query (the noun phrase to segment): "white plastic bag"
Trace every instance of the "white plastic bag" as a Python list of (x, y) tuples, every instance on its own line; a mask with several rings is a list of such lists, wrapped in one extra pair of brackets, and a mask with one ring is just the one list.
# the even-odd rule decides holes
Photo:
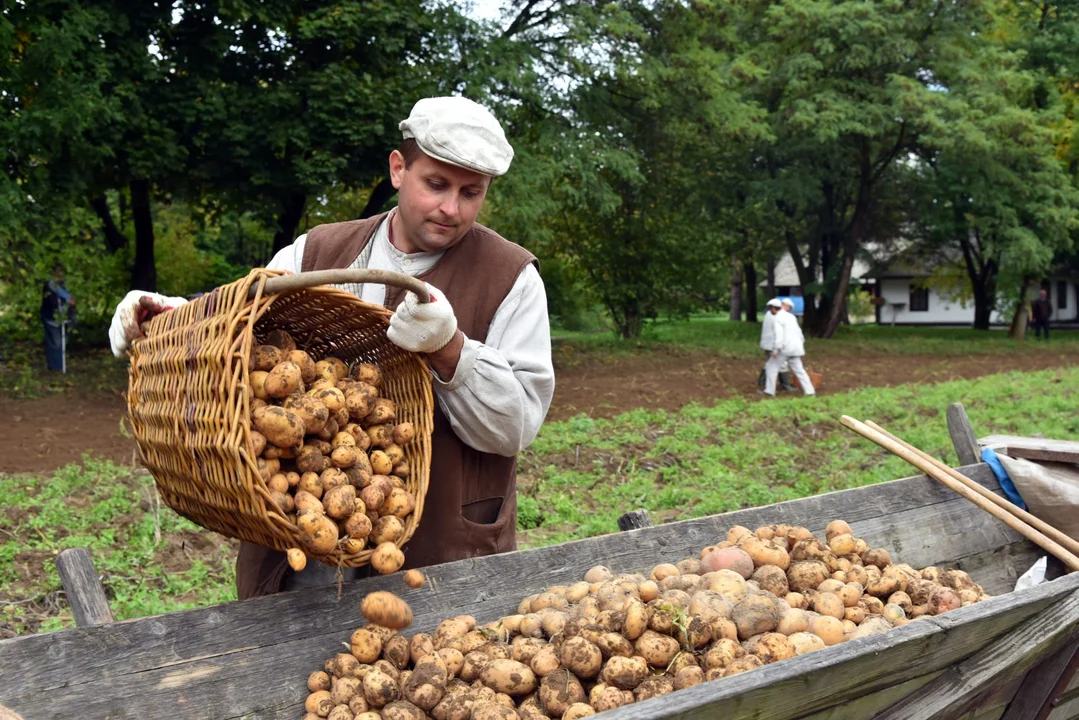
[(1019, 590), (1037, 585), (1045, 581), (1047, 568), (1047, 556), (1043, 556), (1038, 560), (1021, 576), (1017, 580), (1014, 590)]

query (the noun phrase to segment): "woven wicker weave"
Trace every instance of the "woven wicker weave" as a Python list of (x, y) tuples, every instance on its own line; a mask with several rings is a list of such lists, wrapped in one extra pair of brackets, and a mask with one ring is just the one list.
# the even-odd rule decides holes
[[(416, 498), (415, 511), (408, 517), (399, 547), (411, 538), (421, 518), (430, 470), (433, 400), (429, 370), (419, 357), (395, 346), (385, 337), (390, 311), (361, 301), (356, 296), (324, 285), (270, 295), (277, 271), (255, 270), (243, 279), (217, 289), (177, 309), (155, 317), (145, 328), (146, 337), (134, 343), (129, 374), (128, 407), (137, 444), (165, 502), (183, 516), (220, 534), (280, 550), (302, 547), (299, 529), (284, 516), (272, 510), (269, 489), (259, 473), (251, 442), (249, 375), (248, 360), (252, 350), (271, 330), (284, 329), (314, 358), (337, 357), (350, 364), (361, 361), (378, 365), (384, 378), (379, 394), (396, 402), (398, 422), (412, 422), (416, 438), (403, 448), (411, 472), (405, 486)], [(355, 567), (369, 563), (372, 548), (350, 555), (341, 550), (317, 558), (328, 565)], [(341, 271), (359, 277), (384, 279), (388, 274), (369, 271)], [(411, 277), (391, 283), (414, 287)], [(312, 274), (288, 277), (293, 282)]]

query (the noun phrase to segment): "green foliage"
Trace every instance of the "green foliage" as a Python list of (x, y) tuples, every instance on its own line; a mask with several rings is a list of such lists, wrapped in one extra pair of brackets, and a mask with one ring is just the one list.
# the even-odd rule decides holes
[(521, 525), (524, 546), (552, 544), (616, 531), (616, 519), (628, 509), (643, 508), (662, 521), (673, 521), (778, 502), (910, 476), (917, 472), (895, 456), (883, 455), (877, 447), (844, 429), (837, 421), (842, 414), (873, 420), (934, 456), (955, 463), (944, 411), (951, 402), (961, 398), (981, 432), (1026, 435), (1040, 432), (1049, 437), (1072, 437), (1079, 429), (1072, 409), (1079, 395), (1079, 370), (1070, 368), (1029, 373), (1007, 373), (966, 381), (862, 390), (808, 399), (756, 402), (740, 399), (724, 400), (710, 407), (692, 405), (676, 413), (631, 412), (606, 421), (580, 417), (546, 425), (521, 460), (531, 469), (519, 477), (519, 493), (542, 513), (543, 525), (533, 528)]

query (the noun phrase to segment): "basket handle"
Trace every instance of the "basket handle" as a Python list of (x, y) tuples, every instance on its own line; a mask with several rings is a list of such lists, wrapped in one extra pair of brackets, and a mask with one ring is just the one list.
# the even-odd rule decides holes
[[(383, 270), (361, 269), (333, 269), (289, 274), (267, 279), (264, 288), (264, 294), (269, 295), (285, 293), (316, 286), (352, 283), (376, 283), (403, 288), (416, 294), (421, 304), (428, 303), (431, 298), (423, 281), (407, 275)], [(252, 286), (249, 292), (249, 297), (254, 297), (258, 286)]]

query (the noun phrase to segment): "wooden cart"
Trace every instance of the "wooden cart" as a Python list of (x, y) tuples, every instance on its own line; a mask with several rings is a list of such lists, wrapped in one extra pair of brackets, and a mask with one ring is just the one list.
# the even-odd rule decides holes
[[(1017, 577), (1040, 556), (1040, 551), (993, 518), (926, 477), (920, 476), (763, 507), (615, 534), (563, 545), (431, 567), (427, 586), (412, 591), (398, 576), (378, 577), (336, 587), (289, 593), (188, 611), (0, 641), (0, 702), (31, 720), (50, 718), (300, 718), (307, 675), (340, 649), (361, 621), (359, 599), (374, 589), (390, 589), (408, 600), (417, 618), (410, 632), (429, 631), (444, 617), (468, 612), (483, 622), (513, 612), (520, 598), (550, 585), (578, 580), (591, 565), (601, 562), (618, 571), (638, 571), (695, 554), (737, 524), (797, 523), (819, 533), (832, 518), (850, 521), (855, 532), (917, 567), (936, 565), (962, 568), (996, 598), (929, 619), (919, 620), (883, 635), (853, 641), (614, 711), (613, 718), (805, 718), (837, 720), (859, 718), (963, 718), (1024, 720), (1079, 717), (1079, 689), (1069, 684), (1079, 624), (1079, 572), (1018, 592), (1011, 592)], [(964, 467), (971, 479), (1000, 492), (987, 465)]]

